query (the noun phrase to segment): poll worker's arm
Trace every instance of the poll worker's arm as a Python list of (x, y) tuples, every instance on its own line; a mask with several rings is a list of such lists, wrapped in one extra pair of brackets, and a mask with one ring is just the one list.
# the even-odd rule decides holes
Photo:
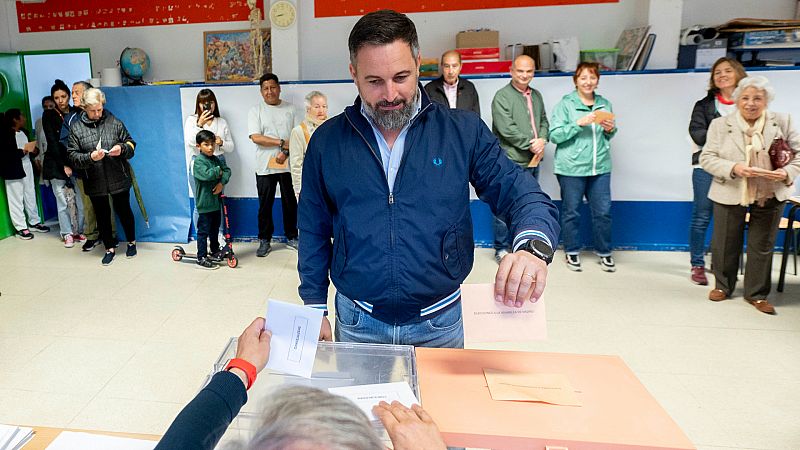
[(331, 240), (333, 236), (333, 222), (329, 200), (324, 183), (321, 162), (323, 139), (314, 138), (310, 142), (303, 163), (303, 174), (301, 182), (302, 192), (298, 207), (298, 229), (303, 237), (299, 240), (298, 259), (298, 269), (300, 277), (299, 295), (306, 306), (318, 309), (324, 312), (320, 334), (320, 340), (332, 340), (331, 327), (327, 315), (327, 297), (329, 282), (329, 272), (332, 260), (333, 246)]
[(507, 142), (515, 148), (520, 149), (526, 149), (530, 147), (530, 142), (533, 136), (526, 131), (524, 133), (517, 124), (512, 115), (511, 106), (503, 97), (495, 95), (492, 104), (492, 111), (493, 129)]
[(383, 425), (392, 442), (393, 450), (441, 450), (447, 448), (437, 426), (430, 415), (420, 405), (414, 404), (410, 409), (395, 400), (390, 404), (382, 401), (373, 408), (373, 412)]
[[(180, 412), (155, 448), (159, 450), (186, 449), (213, 449), (247, 400), (246, 388), (248, 381), (248, 376), (245, 371), (237, 368), (232, 368), (228, 371), (222, 371), (214, 375), (208, 385), (200, 391), (190, 403)], [(239, 338), (235, 358), (243, 360), (253, 365), (257, 374), (264, 368), (269, 357), (271, 332), (264, 330), (265, 319), (258, 317), (243, 332)]]
[(471, 154), (470, 179), (479, 197), (490, 205), (493, 213), (506, 223), (513, 234), (512, 253), (503, 258), (495, 279), (495, 300), (510, 306), (521, 307), (525, 301), (537, 301), (545, 289), (547, 274), (546, 262), (521, 248), (531, 240), (541, 240), (552, 249), (557, 243), (560, 230), (557, 209), (549, 197), (541, 189), (536, 179), (502, 154), (498, 141), (478, 118), (474, 118), (470, 127), (477, 130)]

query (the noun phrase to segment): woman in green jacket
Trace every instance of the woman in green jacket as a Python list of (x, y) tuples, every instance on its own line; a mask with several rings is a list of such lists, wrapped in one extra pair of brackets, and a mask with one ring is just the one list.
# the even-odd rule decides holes
[(573, 77), (576, 90), (564, 96), (556, 106), (550, 122), (550, 141), (557, 145), (554, 160), (554, 171), (560, 184), (562, 200), (561, 223), (567, 266), (574, 271), (581, 271), (580, 252), (581, 248), (579, 208), (585, 195), (591, 209), (595, 252), (600, 258), (599, 262), (603, 271), (614, 272), (616, 268), (611, 252), (611, 207), (610, 180), (611, 162), (609, 141), (617, 132), (610, 102), (595, 92), (600, 77), (599, 66), (595, 63), (580, 63)]

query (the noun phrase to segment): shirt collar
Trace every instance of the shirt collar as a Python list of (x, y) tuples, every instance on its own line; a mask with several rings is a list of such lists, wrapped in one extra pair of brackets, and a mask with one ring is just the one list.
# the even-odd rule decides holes
[(531, 89), (529, 85), (526, 86), (525, 90), (521, 90), (519, 89), (511, 82), (511, 86), (518, 92), (519, 92), (524, 95), (529, 94), (531, 91)]

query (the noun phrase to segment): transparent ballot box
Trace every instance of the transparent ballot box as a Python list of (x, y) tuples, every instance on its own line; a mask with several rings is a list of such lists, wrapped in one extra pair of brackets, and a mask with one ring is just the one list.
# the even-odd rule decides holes
[[(311, 386), (324, 390), (333, 387), (399, 382), (407, 382), (418, 399), (419, 395), (415, 350), (413, 346), (332, 342), (319, 342), (311, 379), (274, 372), (267, 368), (262, 371), (248, 393), (248, 401), (228, 429), (240, 438), (247, 439), (256, 428), (261, 425), (261, 413), (264, 408), (265, 397), (276, 389), (286, 385), (300, 385)], [(217, 372), (224, 370), (230, 360), (236, 356), (237, 338), (231, 338), (214, 364), (213, 369), (206, 382)], [(381, 435), (385, 432), (379, 422), (372, 422)]]

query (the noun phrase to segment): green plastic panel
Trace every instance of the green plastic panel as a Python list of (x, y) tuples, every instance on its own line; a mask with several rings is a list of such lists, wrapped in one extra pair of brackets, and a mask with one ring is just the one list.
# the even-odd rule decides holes
[[(21, 57), (16, 54), (4, 54), (0, 53), (0, 111), (5, 111), (11, 108), (18, 108), (27, 114), (28, 109), (28, 104), (25, 87), (25, 83), (22, 68)], [(13, 235), (15, 231), (12, 224), (9, 213), (4, 180), (0, 188), (0, 239)]]

